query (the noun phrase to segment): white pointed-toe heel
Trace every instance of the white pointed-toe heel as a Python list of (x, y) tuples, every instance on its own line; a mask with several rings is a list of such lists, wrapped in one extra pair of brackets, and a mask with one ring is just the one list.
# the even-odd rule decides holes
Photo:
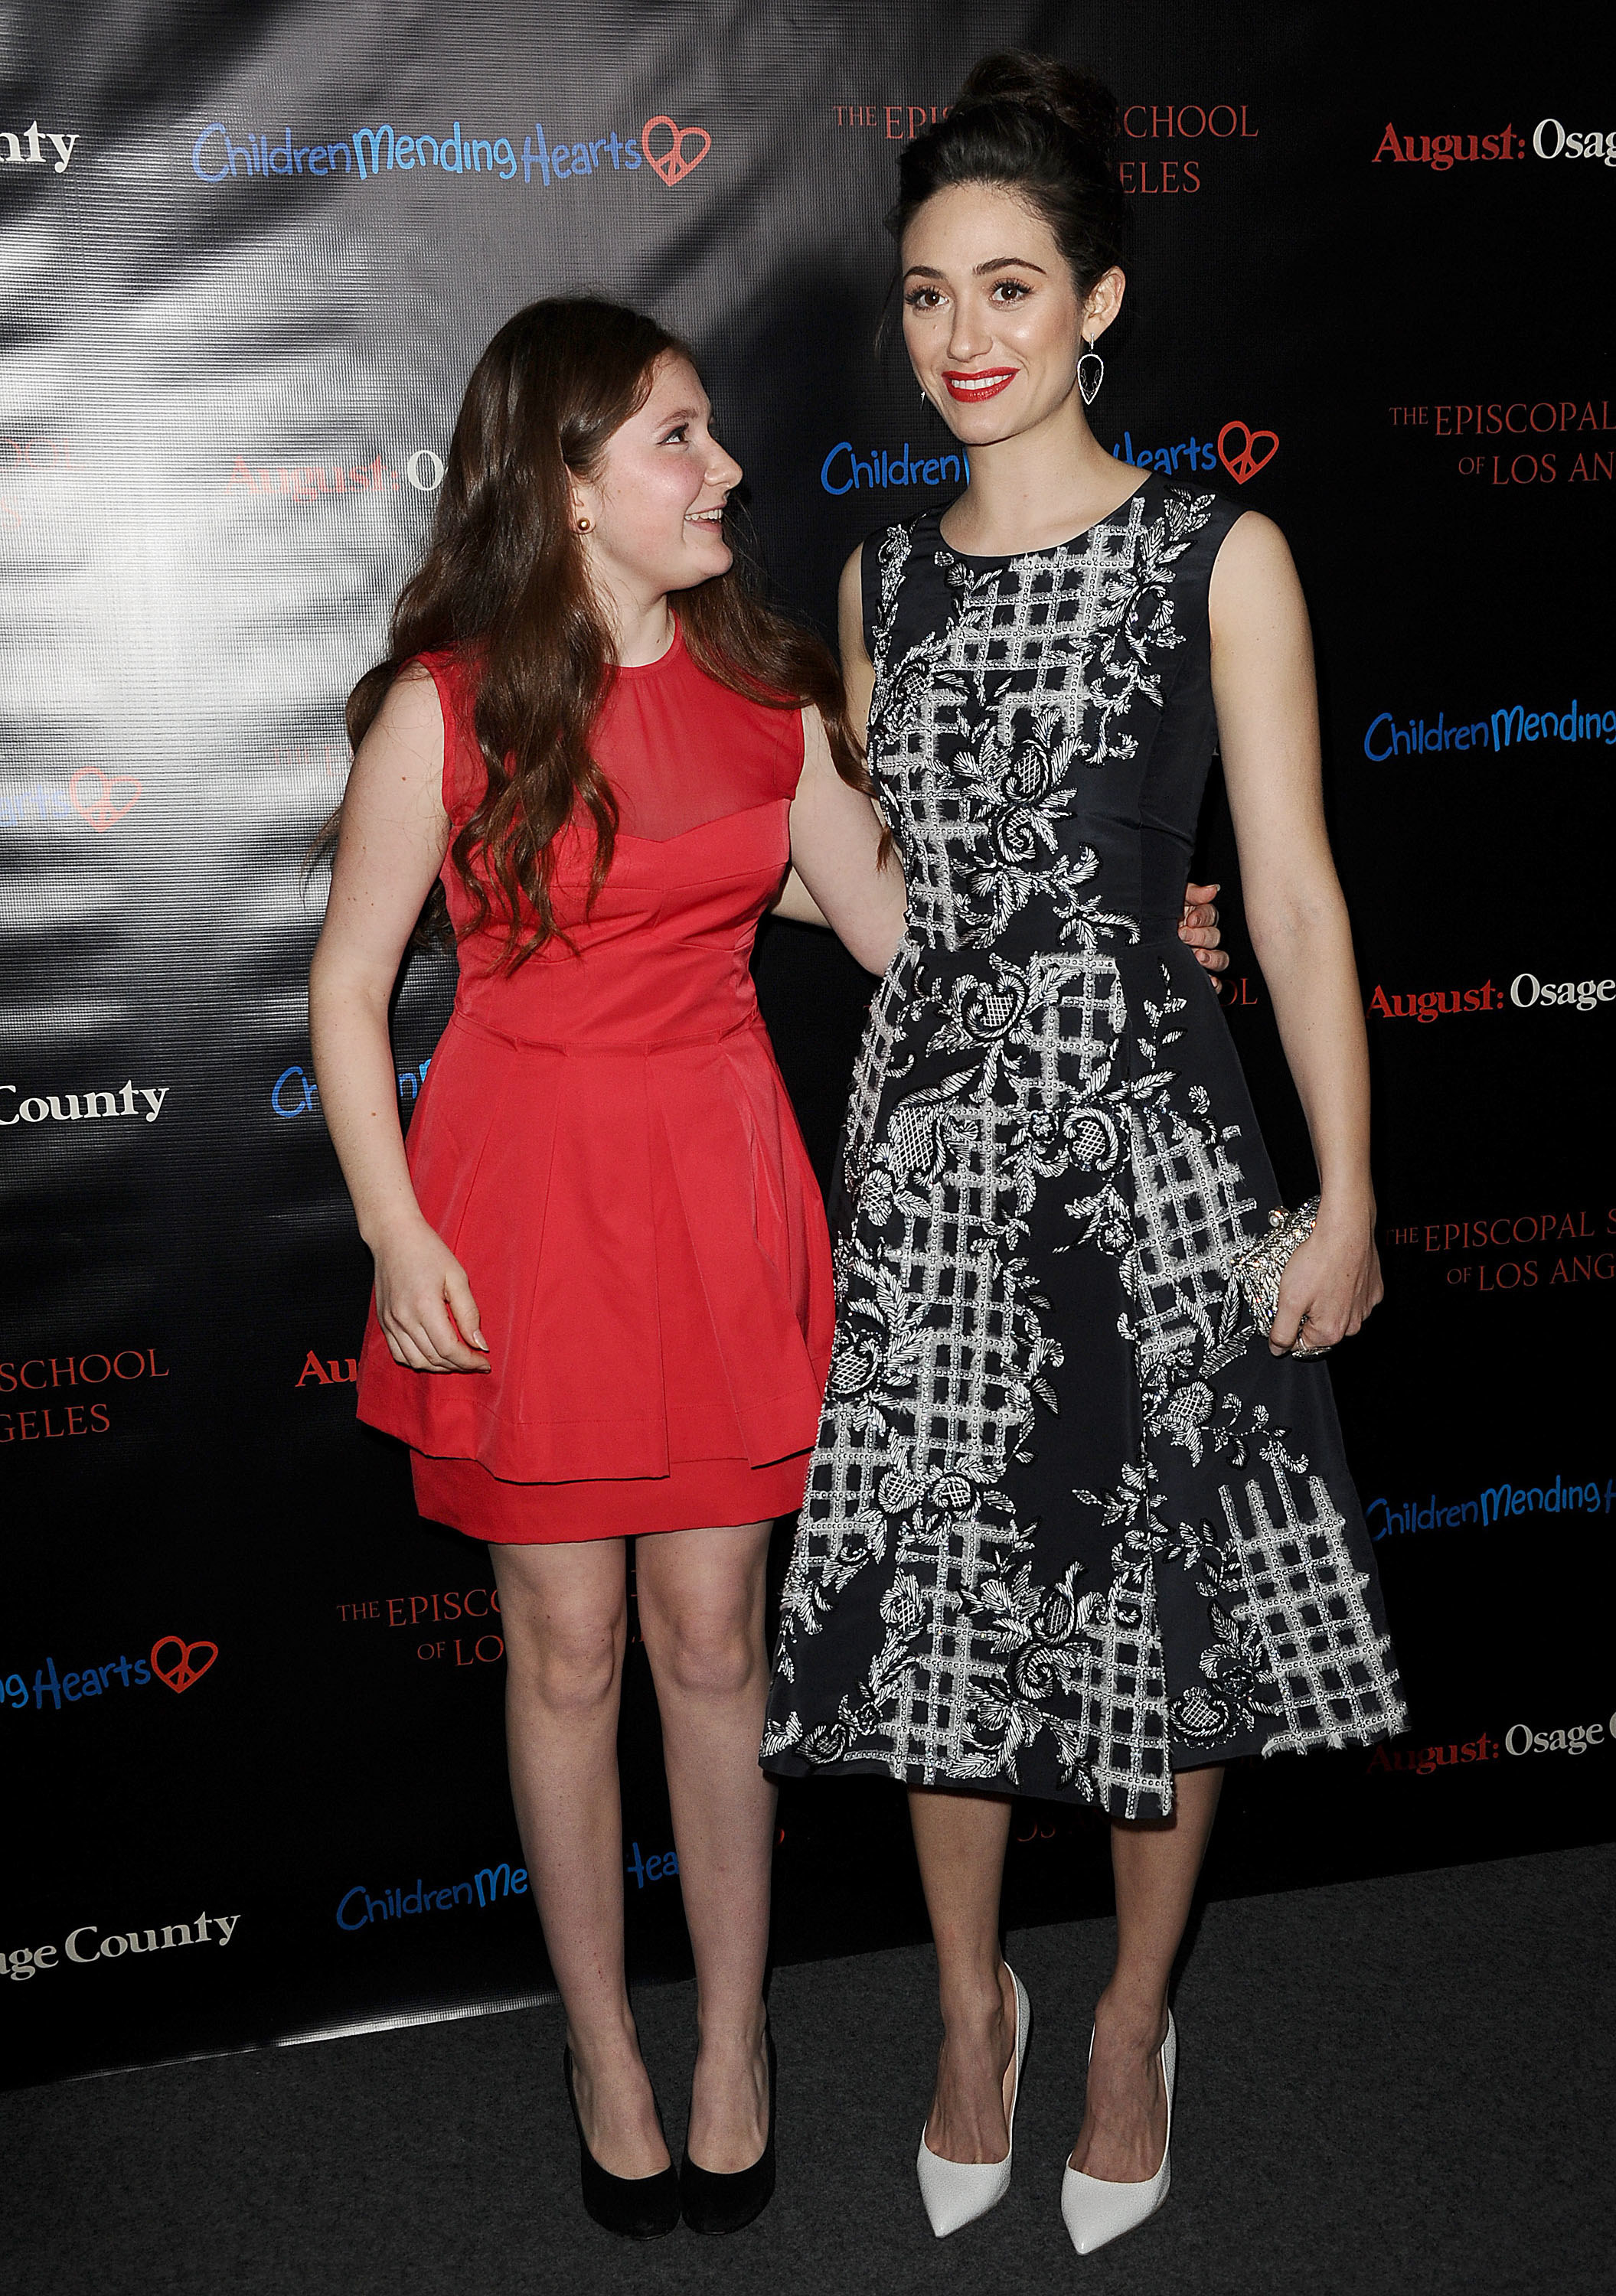
[(1014, 2119), (1031, 2020), (1028, 1995), (1013, 1971), (1010, 1971), (1016, 2005), (1014, 2058), (1015, 2078), (1006, 2119), (1008, 2144), (1003, 2161), (990, 2163), (961, 2163), (935, 2155), (926, 2144), (923, 2128), (917, 2160), (917, 2174), (923, 2204), (935, 2236), (945, 2237), (989, 2211), (1004, 2197), (1011, 2180)]
[(1176, 2066), (1176, 2029), (1169, 2012), (1167, 2034), (1160, 2054), (1167, 2105), (1167, 2131), (1161, 2164), (1153, 2177), (1142, 2182), (1114, 2183), (1092, 2177), (1067, 2165), (1062, 2182), (1062, 2215), (1074, 2248), (1080, 2254), (1089, 2254), (1139, 2226), (1158, 2210), (1168, 2194), (1170, 2179), (1170, 2140)]

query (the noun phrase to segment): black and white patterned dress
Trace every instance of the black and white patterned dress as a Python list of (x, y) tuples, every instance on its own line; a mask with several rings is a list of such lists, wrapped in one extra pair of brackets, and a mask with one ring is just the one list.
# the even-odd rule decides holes
[(1251, 1753), (1372, 1742), (1401, 1726), (1403, 1709), (1366, 1528), (1346, 1466), (1326, 1365), (1273, 1357), (1226, 1271), (1280, 1199), (1215, 991), (1176, 931), (1214, 734), (1208, 584), (1233, 508), (1154, 479), (1072, 543), (1010, 559), (966, 558), (943, 543), (936, 512), (888, 529), (864, 548), (865, 622), (875, 672), (868, 759), (908, 879), (909, 931), (875, 997), (853, 1088), (833, 1219), (839, 1317), (825, 1406), (786, 1586), (763, 1761), (782, 1775), (855, 1773), (1096, 1804), (1122, 1817), (1168, 1813), (1174, 1770)]

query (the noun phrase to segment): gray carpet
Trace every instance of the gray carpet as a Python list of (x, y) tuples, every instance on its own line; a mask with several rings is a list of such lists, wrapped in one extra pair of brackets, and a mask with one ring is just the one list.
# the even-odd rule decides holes
[[(1009, 1942), (1036, 2013), (1010, 2196), (996, 2213), (942, 2244), (928, 2234), (911, 2168), (938, 2037), (930, 1953), (906, 1950), (781, 1971), (772, 1994), (781, 2064), (779, 2193), (763, 2219), (730, 2241), (619, 2244), (584, 2218), (576, 2201), (575, 2151), (558, 2078), (560, 2011), (532, 2011), (72, 2083), (0, 2096), (7, 2292), (332, 2296), (639, 2290), (795, 2296), (1087, 2288), (1099, 2296), (1593, 2296), (1616, 2286), (1608, 2233), (1612, 2051), (1607, 1994), (1616, 1849), (1600, 1848), (1210, 1906), (1177, 1991), (1181, 2051), (1172, 2195), (1156, 2220), (1096, 2258), (1074, 2257), (1057, 2216), (1062, 2152), (1077, 2128), (1088, 2008), (1107, 1966), (1108, 1923), (1020, 1931)], [(636, 2003), (645, 2046), (677, 2143), (692, 2047), (690, 1988), (646, 1989)]]

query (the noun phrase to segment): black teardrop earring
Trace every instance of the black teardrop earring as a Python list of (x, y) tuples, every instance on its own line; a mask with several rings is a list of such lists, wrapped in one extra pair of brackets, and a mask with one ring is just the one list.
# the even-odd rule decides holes
[(1090, 340), (1085, 337), (1084, 348), (1078, 364), (1076, 379), (1085, 406), (1092, 406), (1103, 384), (1104, 373), (1104, 362)]

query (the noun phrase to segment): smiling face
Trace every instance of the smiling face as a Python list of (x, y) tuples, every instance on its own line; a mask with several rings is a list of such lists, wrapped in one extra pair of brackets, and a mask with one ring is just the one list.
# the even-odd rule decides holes
[(722, 518), (728, 495), (742, 476), (741, 468), (711, 435), (710, 401), (693, 369), (684, 357), (670, 353), (658, 361), (645, 402), (608, 440), (594, 479), (574, 478), (571, 487), (574, 522), (589, 521), (582, 535), (591, 575), (603, 592), (640, 611), (661, 594), (688, 589), (729, 570), (733, 554), (723, 535)]
[(902, 247), (905, 342), (922, 388), (966, 447), (981, 447), (1033, 429), (1075, 401), (1077, 365), (1087, 337), (1095, 340), (1115, 316), (1123, 291), (1123, 275), (1113, 267), (1082, 298), (1050, 228), (1035, 209), (1001, 185), (967, 184), (950, 186), (928, 200), (908, 224)]

